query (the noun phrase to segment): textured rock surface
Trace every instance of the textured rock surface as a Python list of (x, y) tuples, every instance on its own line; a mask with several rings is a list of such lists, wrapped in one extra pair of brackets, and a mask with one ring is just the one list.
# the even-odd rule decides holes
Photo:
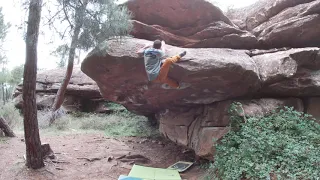
[[(99, 108), (101, 112), (101, 102), (104, 101), (101, 96), (98, 87), (94, 81), (83, 73), (79, 68), (75, 68), (66, 92), (66, 96), (65, 100), (63, 104), (63, 108), (68, 111), (87, 111), (92, 112)], [(57, 69), (49, 70), (38, 73), (37, 77), (36, 90), (36, 97), (37, 105), (38, 109), (45, 109), (50, 108), (54, 100), (55, 95), (59, 88), (64, 77), (65, 70), (61, 68)], [(22, 83), (16, 89), (14, 95), (14, 102), (16, 107), (21, 109), (23, 104), (22, 93)], [(91, 107), (88, 106), (90, 103)]]
[[(197, 155), (211, 159), (213, 156), (214, 151), (213, 146), (214, 145), (213, 138), (219, 139), (230, 130), (228, 129), (229, 121), (228, 109), (233, 101), (229, 100), (194, 108), (178, 108), (169, 110), (159, 113), (160, 125), (160, 130), (166, 137), (175, 142), (189, 147), (195, 150)], [(304, 108), (302, 100), (295, 98), (289, 98), (285, 99), (265, 99), (243, 100), (238, 100), (243, 104), (243, 108), (246, 115), (251, 116), (262, 116), (273, 111), (280, 107), (286, 106), (293, 107), (299, 111), (303, 111)]]
[[(231, 102), (238, 101), (243, 104), (244, 114), (251, 116), (262, 116), (280, 107), (286, 106), (293, 107), (297, 110), (309, 113), (320, 119), (318, 111), (320, 90), (320, 55), (319, 50), (320, 38), (320, 0), (260, 0), (253, 5), (239, 10), (231, 10), (226, 13), (232, 22), (216, 7), (203, 0), (131, 0), (126, 4), (134, 15), (133, 23), (134, 29), (131, 34), (136, 38), (127, 39), (121, 44), (115, 41), (109, 41), (92, 51), (83, 62), (82, 71), (96, 81), (104, 98), (122, 104), (130, 110), (138, 114), (155, 117), (159, 121), (161, 133), (173, 141), (186, 146), (195, 150), (196, 154), (205, 158), (212, 159), (214, 152), (214, 144), (213, 139), (220, 139), (229, 131), (228, 127), (230, 123), (228, 112)], [(143, 58), (139, 58), (135, 52), (149, 40), (161, 39), (174, 46), (168, 46), (168, 57), (183, 51), (180, 47), (187, 48), (187, 55), (182, 62), (173, 65), (168, 76), (178, 81), (188, 83), (192, 86), (182, 90), (170, 90), (162, 89), (161, 85), (147, 82), (143, 64)]]
[(310, 47), (314, 46), (319, 47), (320, 43), (320, 39), (318, 38), (320, 35), (320, 0), (262, 0), (253, 5), (245, 8), (233, 10), (227, 15), (237, 23), (242, 29), (250, 31), (257, 37), (261, 48), (270, 48), (293, 47)]
[[(128, 39), (121, 44), (116, 41), (108, 41), (104, 47), (97, 48), (82, 62), (82, 71), (96, 81), (104, 98), (121, 103), (130, 110), (134, 111), (139, 114), (147, 115), (170, 106), (208, 104), (233, 97), (244, 96), (259, 89), (260, 87), (260, 80), (258, 70), (254, 61), (245, 52), (240, 50), (220, 49), (187, 49), (187, 54), (184, 59), (189, 60), (174, 65), (170, 75), (173, 79), (191, 84), (190, 88), (179, 90), (163, 90), (159, 84), (148, 83), (144, 69), (143, 58), (139, 58), (136, 53), (139, 47), (143, 45), (149, 41), (134, 39)], [(171, 56), (180, 53), (183, 49), (171, 46), (167, 46), (169, 50), (168, 55)]]
[(228, 19), (219, 8), (204, 0), (151, 0), (147, 1), (143, 0), (132, 0), (125, 3), (133, 14), (133, 19), (134, 30), (130, 33), (137, 38), (151, 40), (160, 39), (164, 40), (171, 45), (186, 47), (200, 47), (204, 48), (209, 47), (214, 48), (225, 48), (248, 49), (256, 47), (258, 44), (257, 38), (249, 32), (241, 30)]
[(291, 50), (255, 56), (253, 58), (259, 68), (260, 76), (262, 80), (263, 86), (260, 93), (276, 96), (316, 96), (320, 95), (319, 91), (320, 89), (320, 83), (319, 85), (320, 76), (319, 72), (320, 66), (320, 55), (319, 48), (304, 48), (300, 49), (291, 49)]
[[(190, 87), (181, 90), (167, 89), (162, 89), (160, 84), (147, 82), (142, 58), (137, 56), (136, 51), (142, 46), (150, 41), (132, 38), (128, 38), (121, 42), (113, 40), (107, 41), (102, 45), (91, 52), (83, 62), (81, 68), (83, 72), (96, 81), (104, 98), (121, 104), (136, 113), (148, 116), (155, 114), (160, 124), (160, 131), (167, 137), (173, 141), (191, 148), (200, 156), (210, 159), (214, 151), (212, 138), (218, 139), (228, 132), (229, 118), (227, 111), (233, 101), (238, 100), (242, 103), (246, 115), (262, 116), (279, 107), (291, 106), (300, 111), (307, 111), (301, 99), (320, 95), (318, 75), (320, 58), (319, 48), (280, 49), (247, 51), (241, 50), (206, 48), (192, 49), (187, 49), (187, 54), (182, 61), (172, 66), (169, 76), (181, 82), (190, 83)], [(167, 45), (168, 57), (183, 51), (181, 48)], [(255, 97), (278, 97), (276, 98), (259, 98), (251, 99)], [(290, 98), (300, 96), (301, 98)]]
[(212, 22), (221, 20), (226, 22), (231, 23), (229, 19), (225, 16), (219, 8), (214, 6), (210, 3), (206, 1), (200, 0), (160, 0), (162, 1), (154, 0), (147, 0), (149, 1), (141, 0), (131, 0), (127, 2), (128, 9), (133, 12), (134, 19), (151, 25), (155, 25), (156, 24), (161, 26), (170, 28), (176, 30), (192, 26), (200, 26), (208, 24)]

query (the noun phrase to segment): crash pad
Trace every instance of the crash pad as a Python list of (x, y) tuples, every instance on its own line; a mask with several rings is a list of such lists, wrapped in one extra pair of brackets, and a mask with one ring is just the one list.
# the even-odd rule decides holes
[(119, 179), (117, 180), (144, 180), (140, 178), (136, 178), (123, 175), (120, 175)]
[(144, 180), (181, 180), (181, 178), (178, 171), (177, 170), (165, 169), (160, 168), (144, 167), (145, 166), (134, 165), (131, 170), (128, 176), (131, 177), (140, 178)]

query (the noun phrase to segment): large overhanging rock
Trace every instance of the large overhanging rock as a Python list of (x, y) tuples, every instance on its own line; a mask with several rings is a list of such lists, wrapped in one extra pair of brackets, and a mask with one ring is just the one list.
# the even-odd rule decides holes
[(125, 3), (133, 15), (133, 23), (134, 27), (131, 35), (137, 38), (151, 40), (160, 39), (165, 40), (168, 44), (181, 47), (210, 48), (221, 48), (250, 49), (258, 46), (257, 38), (252, 34), (247, 31), (241, 30), (230, 21), (223, 13), (220, 9), (209, 2), (205, 0), (132, 0)]
[[(111, 40), (105, 42), (90, 53), (83, 62), (81, 68), (83, 72), (96, 81), (104, 98), (124, 105), (129, 110), (135, 113), (148, 116), (154, 115), (160, 123), (160, 131), (171, 140), (194, 149), (197, 155), (211, 159), (214, 152), (212, 138), (218, 139), (228, 132), (229, 118), (227, 111), (234, 100), (242, 103), (246, 115), (263, 115), (283, 106), (291, 106), (300, 111), (314, 113), (318, 116), (316, 109), (319, 105), (319, 99), (312, 97), (320, 95), (319, 73), (320, 65), (320, 57), (319, 48), (281, 49), (248, 51), (227, 49), (186, 49), (187, 54), (182, 62), (174, 64), (168, 75), (180, 82), (190, 83), (190, 87), (181, 90), (169, 89), (162, 89), (160, 84), (154, 83), (148, 83), (144, 68), (143, 58), (137, 56), (136, 52), (141, 46), (152, 42), (133, 38), (129, 38), (121, 41)], [(167, 45), (168, 56), (174, 55), (185, 49)]]
[[(170, 71), (169, 76), (178, 81), (191, 84), (190, 88), (179, 90), (168, 90), (161, 88), (161, 84), (152, 83), (148, 83), (144, 68), (143, 58), (137, 56), (136, 51), (145, 44), (151, 42), (144, 40), (131, 38), (125, 40), (121, 43), (115, 40), (107, 41), (104, 45), (97, 48), (86, 57), (82, 64), (82, 71), (96, 81), (104, 98), (122, 104), (130, 110), (139, 114), (148, 115), (163, 109), (178, 106), (191, 106), (211, 103), (235, 97), (245, 96), (257, 91), (261, 86), (258, 68), (252, 58), (246, 54), (246, 51), (226, 49), (187, 49), (187, 55), (183, 58), (188, 60), (174, 65)], [(171, 46), (167, 46), (168, 52), (168, 56), (173, 56), (183, 51), (184, 49)]]
[[(65, 95), (66, 97), (63, 104), (64, 109), (68, 111), (87, 111), (92, 112), (97, 109), (101, 109), (103, 100), (100, 94), (99, 89), (96, 83), (82, 72), (79, 67), (75, 67), (71, 78), (66, 91)], [(62, 68), (43, 71), (37, 74), (36, 87), (36, 101), (38, 109), (47, 109), (51, 107), (55, 98), (56, 93), (60, 87), (64, 77), (66, 69)], [(14, 101), (16, 107), (22, 109), (23, 102), (22, 95), (22, 84), (19, 84), (15, 91), (13, 95)], [(89, 107), (89, 105), (93, 107)]]

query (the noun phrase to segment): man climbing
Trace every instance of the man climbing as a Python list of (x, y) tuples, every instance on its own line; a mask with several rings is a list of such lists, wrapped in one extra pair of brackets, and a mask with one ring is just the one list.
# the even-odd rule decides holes
[[(182, 89), (185, 88), (184, 82), (179, 84), (179, 83), (175, 81), (168, 77), (169, 70), (171, 65), (174, 63), (179, 62), (182, 57), (186, 55), (186, 51), (183, 52), (178, 55), (165, 59), (162, 63), (161, 59), (165, 54), (165, 41), (155, 40), (153, 44), (154, 45), (147, 45), (142, 48), (137, 52), (139, 56), (144, 56), (144, 60), (145, 68), (148, 78), (149, 81), (158, 83), (162, 83), (166, 84), (172, 88), (178, 89)], [(161, 87), (168, 88), (164, 86), (163, 86)]]

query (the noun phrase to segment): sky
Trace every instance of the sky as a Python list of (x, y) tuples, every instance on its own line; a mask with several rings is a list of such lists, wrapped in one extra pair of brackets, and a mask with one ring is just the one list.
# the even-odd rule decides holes
[[(25, 43), (23, 39), (24, 30), (21, 26), (27, 19), (27, 13), (21, 5), (21, 0), (0, 0), (0, 6), (4, 15), (5, 21), (11, 24), (4, 46), (6, 51), (6, 55), (9, 61), (8, 66), (9, 69), (19, 65), (24, 64), (25, 60)], [(57, 57), (50, 55), (57, 45), (60, 45), (63, 41), (57, 37), (53, 36), (52, 31), (47, 28), (40, 26), (40, 33), (38, 45), (38, 69), (51, 69), (56, 68), (56, 61), (58, 61)], [(219, 7), (224, 11), (229, 7), (232, 6), (235, 8), (248, 6), (258, 0), (207, 0), (212, 2)], [(119, 0), (119, 2), (123, 2), (127, 0)], [(41, 13), (46, 13), (46, 10)], [(86, 56), (84, 54), (82, 58)]]

